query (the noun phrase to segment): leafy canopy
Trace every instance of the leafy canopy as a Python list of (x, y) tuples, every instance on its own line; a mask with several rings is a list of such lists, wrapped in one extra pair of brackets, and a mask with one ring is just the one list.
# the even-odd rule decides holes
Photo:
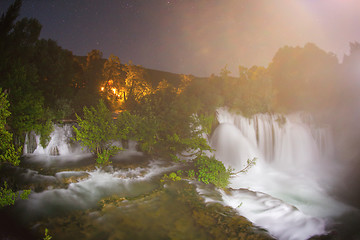
[(103, 101), (101, 100), (95, 107), (91, 106), (90, 108), (84, 107), (83, 112), (84, 117), (82, 118), (76, 114), (78, 125), (79, 127), (73, 126), (75, 133), (75, 140), (80, 142), (81, 145), (88, 148), (91, 152), (97, 156), (97, 163), (101, 165), (106, 164), (110, 164), (109, 157), (115, 154), (121, 149), (112, 145), (114, 139), (115, 140), (117, 136), (117, 128), (115, 122), (113, 121), (112, 114)]

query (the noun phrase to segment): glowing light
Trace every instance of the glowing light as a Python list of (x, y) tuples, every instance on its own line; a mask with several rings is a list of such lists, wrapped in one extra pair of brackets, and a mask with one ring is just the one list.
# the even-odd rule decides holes
[(99, 90), (104, 91), (104, 87), (100, 87), (102, 88)]
[(116, 88), (112, 88), (111, 90), (112, 90), (115, 95), (117, 91), (117, 89)]

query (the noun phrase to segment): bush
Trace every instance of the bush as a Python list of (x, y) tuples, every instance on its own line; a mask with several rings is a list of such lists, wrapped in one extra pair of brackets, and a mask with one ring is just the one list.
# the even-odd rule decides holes
[[(223, 163), (217, 160), (216, 160), (214, 156), (210, 157), (205, 156), (201, 156), (196, 159), (195, 160), (195, 174), (199, 181), (203, 182), (207, 184), (211, 183), (215, 185), (216, 187), (225, 188), (229, 183), (229, 179), (231, 174), (231, 170), (226, 168), (223, 164)], [(189, 171), (189, 176), (193, 174)]]
[(2, 187), (0, 187), (0, 207), (2, 207), (15, 204), (15, 200), (19, 197), (22, 199), (27, 199), (28, 197), (31, 192), (30, 190), (25, 190), (21, 193), (19, 192), (15, 192), (7, 186), (7, 182), (4, 182), (4, 186)]
[(162, 179), (161, 178), (161, 182), (163, 182), (167, 179), (174, 181), (180, 181), (181, 179), (180, 175), (176, 174), (178, 173), (172, 172), (168, 175), (166, 174), (165, 173)]
[(79, 127), (73, 126), (74, 130), (76, 134), (74, 139), (80, 142), (81, 145), (88, 148), (91, 152), (97, 156), (97, 160), (96, 160), (99, 165), (104, 165), (109, 164), (109, 157), (116, 154), (120, 149), (116, 147), (112, 146), (113, 140), (115, 140), (117, 135), (117, 128), (112, 118), (112, 114), (106, 106), (103, 101), (100, 101), (96, 108), (92, 107), (88, 108), (84, 107), (83, 111), (85, 116), (82, 118), (77, 115), (77, 119)]
[(121, 150), (121, 148), (114, 146), (112, 146), (108, 148), (110, 149), (105, 149), (100, 153), (97, 156), (96, 163), (100, 166), (108, 165), (112, 163), (109, 159), (110, 157), (114, 155)]

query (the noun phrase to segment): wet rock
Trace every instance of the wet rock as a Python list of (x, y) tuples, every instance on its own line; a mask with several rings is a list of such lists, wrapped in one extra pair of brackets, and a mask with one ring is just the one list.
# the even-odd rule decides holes
[(36, 136), (34, 132), (30, 132), (27, 137), (26, 142), (27, 140), (27, 146), (26, 144), (27, 150), (26, 148), (28, 154), (29, 153), (33, 153), (37, 147)]
[(85, 180), (83, 179), (87, 179), (90, 175), (88, 173), (84, 172), (82, 172), (82, 173), (70, 176), (66, 176), (62, 177), (61, 181), (66, 184), (76, 183)]
[(59, 152), (58, 147), (57, 146), (53, 147), (50, 151), (50, 155), (52, 156), (56, 156), (60, 155)]
[(122, 201), (126, 200), (126, 198), (118, 196), (119, 195), (112, 195), (114, 196), (109, 196), (111, 197), (101, 199), (98, 203), (99, 207), (103, 209), (104, 210), (106, 208), (118, 207)]

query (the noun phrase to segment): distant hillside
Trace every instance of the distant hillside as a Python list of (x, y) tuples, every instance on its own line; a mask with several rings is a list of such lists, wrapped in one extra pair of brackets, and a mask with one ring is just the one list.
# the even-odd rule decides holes
[[(159, 82), (165, 79), (166, 80), (172, 85), (176, 86), (180, 83), (182, 74), (177, 74), (164, 71), (151, 69), (145, 68), (143, 66), (144, 72), (144, 78), (151, 82), (152, 86), (155, 87), (157, 86)], [(76, 56), (80, 64), (85, 65), (86, 63), (86, 56)], [(107, 59), (102, 59), (101, 63), (102, 67)]]

